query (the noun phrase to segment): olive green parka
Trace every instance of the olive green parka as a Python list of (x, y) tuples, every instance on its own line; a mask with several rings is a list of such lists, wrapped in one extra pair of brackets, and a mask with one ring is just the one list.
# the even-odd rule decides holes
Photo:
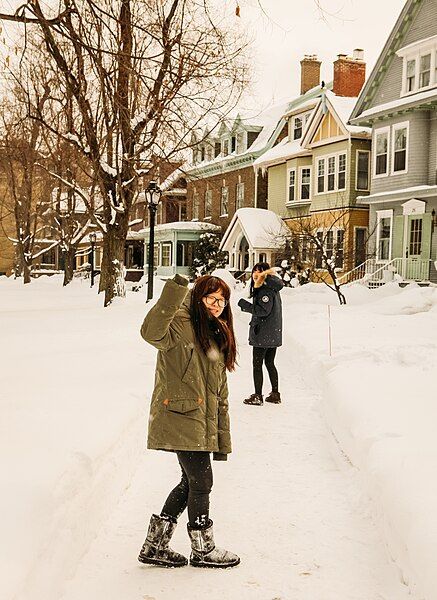
[(146, 316), (141, 328), (141, 334), (144, 339), (158, 349), (154, 389), (151, 401), (147, 447), (152, 449), (171, 450), (204, 451), (213, 452), (215, 460), (226, 460), (226, 455), (231, 452), (230, 426), (228, 410), (228, 392), (226, 371), (223, 356), (213, 341), (208, 357), (196, 343), (189, 311), (191, 292), (187, 289), (188, 281), (177, 274), (173, 279), (167, 281), (159, 299)]

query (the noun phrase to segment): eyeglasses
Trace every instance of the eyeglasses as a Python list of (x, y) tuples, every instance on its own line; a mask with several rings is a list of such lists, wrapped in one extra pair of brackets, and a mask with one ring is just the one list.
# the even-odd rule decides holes
[(211, 295), (206, 295), (205, 297), (206, 303), (208, 306), (212, 306), (216, 305), (220, 308), (225, 308), (228, 302), (224, 299), (220, 299), (215, 297)]

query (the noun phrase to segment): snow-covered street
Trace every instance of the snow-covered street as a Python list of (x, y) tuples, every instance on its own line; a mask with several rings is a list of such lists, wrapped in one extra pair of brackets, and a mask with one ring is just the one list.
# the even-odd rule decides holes
[[(286, 341), (278, 356), (283, 405), (243, 406), (242, 399), (251, 391), (251, 353), (247, 342), (247, 316), (235, 311), (240, 350), (239, 369), (230, 376), (230, 400), (234, 451), (227, 463), (215, 462), (211, 514), (215, 524), (216, 542), (241, 555), (241, 565), (232, 571), (214, 572), (187, 567), (178, 571), (142, 566), (136, 560), (151, 512), (159, 511), (167, 493), (180, 477), (176, 461), (171, 454), (144, 450), (149, 397), (153, 382), (154, 351), (139, 337), (139, 327), (146, 310), (143, 294), (129, 293), (127, 299), (106, 310), (87, 284), (75, 281), (67, 290), (54, 278), (43, 278), (27, 286), (2, 278), (0, 282), (0, 329), (2, 333), (2, 363), (5, 367), (2, 384), (1, 461), (3, 476), (1, 501), (2, 527), (2, 597), (17, 600), (167, 600), (172, 599), (347, 600), (416, 600), (401, 581), (400, 571), (390, 559), (373, 501), (369, 500), (362, 473), (350, 464), (333, 438), (323, 419), (319, 382), (312, 382), (307, 356), (295, 340), (306, 317), (315, 355), (320, 353), (310, 321), (320, 319), (318, 307), (288, 290), (285, 298)], [(176, 530), (173, 547), (180, 552), (189, 553), (185, 514)]]

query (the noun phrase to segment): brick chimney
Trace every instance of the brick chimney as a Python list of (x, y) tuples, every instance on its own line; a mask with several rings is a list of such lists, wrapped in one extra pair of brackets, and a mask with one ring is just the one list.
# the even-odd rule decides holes
[(303, 59), (300, 61), (301, 67), (301, 94), (305, 94), (309, 90), (319, 85), (320, 81), (320, 71), (321, 61), (319, 61), (316, 55), (305, 55)]
[(333, 93), (338, 96), (349, 97), (357, 97), (359, 94), (364, 84), (366, 75), (366, 64), (364, 61), (364, 51), (360, 49), (355, 49), (352, 57), (343, 54), (339, 54), (337, 59), (334, 63), (334, 74)]

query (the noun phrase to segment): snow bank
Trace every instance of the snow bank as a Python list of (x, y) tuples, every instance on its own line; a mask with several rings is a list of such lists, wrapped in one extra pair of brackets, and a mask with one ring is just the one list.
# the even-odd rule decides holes
[[(306, 353), (308, 362), (307, 377), (317, 382), (323, 392), (324, 410), (329, 427), (352, 463), (359, 468), (368, 491), (374, 501), (377, 519), (384, 533), (390, 554), (401, 569), (403, 579), (420, 599), (435, 600), (437, 586), (437, 517), (435, 509), (437, 505), (437, 438), (434, 431), (437, 418), (437, 339), (437, 289), (411, 285), (403, 289), (396, 284), (388, 284), (376, 290), (369, 290), (357, 284), (345, 289), (349, 305), (339, 308), (334, 293), (321, 285), (309, 284), (295, 290), (284, 290), (284, 305), (294, 346)], [(329, 356), (328, 317), (327, 304), (331, 305), (332, 356)]]

